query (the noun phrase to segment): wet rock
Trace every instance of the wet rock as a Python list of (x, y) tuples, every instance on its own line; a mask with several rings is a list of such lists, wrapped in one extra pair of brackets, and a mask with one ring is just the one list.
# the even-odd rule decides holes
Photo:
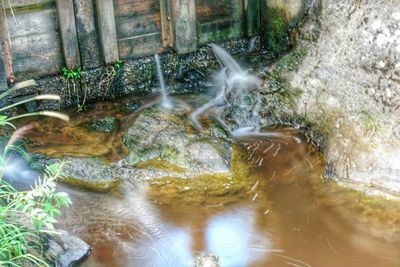
[(98, 132), (109, 133), (113, 132), (117, 127), (117, 120), (113, 117), (104, 117), (106, 118), (99, 119), (89, 122), (84, 123), (84, 126), (90, 129)]
[(195, 258), (195, 260), (194, 267), (218, 267), (220, 266), (218, 261), (219, 261), (217, 256), (211, 255), (200, 255)]
[(120, 180), (118, 173), (114, 168), (106, 164), (102, 159), (94, 158), (76, 158), (70, 157), (56, 158), (52, 158), (42, 155), (33, 155), (32, 158), (33, 165), (32, 167), (37, 170), (42, 171), (51, 164), (64, 162), (62, 182), (75, 186), (99, 192), (107, 192), (117, 187)]
[(230, 174), (230, 160), (231, 150), (224, 132), (220, 129), (218, 138), (215, 133), (219, 131), (214, 128), (214, 133), (210, 132), (199, 133), (192, 128), (189, 123), (185, 114), (172, 114), (161, 109), (157, 108), (151, 108), (142, 112), (132, 126), (130, 126), (125, 135), (124, 142), (130, 151), (127, 160), (130, 164), (139, 166), (141, 170), (146, 170), (142, 177), (151, 178), (170, 176), (175, 173), (171, 176), (187, 177), (192, 177), (201, 174)]
[(57, 234), (47, 237), (47, 244), (48, 248), (45, 254), (46, 258), (49, 259), (55, 263), (55, 266), (64, 267), (70, 267), (74, 266), (85, 258), (90, 254), (91, 250), (90, 246), (80, 239), (69, 234), (67, 231), (57, 230)]
[[(307, 127), (312, 134), (319, 132), (324, 138), (313, 138), (323, 151), (327, 162), (326, 176), (337, 180), (354, 183), (365, 187), (374, 188), (387, 193), (400, 194), (400, 171), (398, 162), (400, 161), (400, 144), (396, 130), (399, 123), (400, 88), (399, 84), (400, 78), (397, 66), (400, 59), (400, 20), (400, 6), (394, 2), (383, 5), (378, 3), (364, 4), (353, 2), (324, 1), (322, 6), (316, 0), (313, 12), (301, 30), (300, 45), (308, 48), (307, 55), (296, 68), (279, 67), (285, 80), (286, 93), (298, 88), (302, 93), (288, 97), (276, 97), (271, 94), (266, 94), (265, 123), (293, 124)], [(317, 32), (319, 38), (308, 38)], [(267, 79), (266, 88), (271, 84)]]

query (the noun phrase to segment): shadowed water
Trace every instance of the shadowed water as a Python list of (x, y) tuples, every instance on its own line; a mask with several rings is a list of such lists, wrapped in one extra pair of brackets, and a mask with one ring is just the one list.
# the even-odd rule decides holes
[[(201, 253), (209, 253), (219, 256), (221, 266), (344, 266), (381, 267), (400, 266), (399, 243), (400, 210), (398, 203), (374, 198), (367, 198), (361, 193), (339, 187), (333, 183), (320, 181), (324, 163), (317, 149), (306, 143), (295, 143), (292, 138), (258, 140), (250, 139), (237, 141), (236, 149), (240, 152), (243, 164), (252, 166), (252, 170), (246, 178), (253, 182), (249, 192), (215, 197), (183, 195), (176, 198), (168, 196), (168, 192), (153, 194), (152, 189), (124, 183), (118, 190), (108, 194), (100, 194), (63, 187), (72, 197), (75, 205), (64, 211), (65, 215), (59, 226), (73, 232), (93, 246), (93, 254), (80, 266), (191, 266), (193, 257)], [(280, 131), (286, 136), (290, 134), (300, 138), (299, 132), (287, 130)]]
[[(154, 187), (123, 181), (117, 190), (107, 193), (95, 193), (70, 187), (60, 184), (59, 189), (70, 193), (74, 205), (64, 211), (64, 216), (59, 222), (58, 227), (69, 231), (85, 240), (93, 247), (93, 254), (80, 266), (89, 267), (108, 267), (155, 266), (166, 267), (192, 266), (193, 259), (197, 254), (209, 253), (218, 256), (222, 267), (300, 266), (304, 267), (317, 266), (393, 267), (400, 266), (400, 209), (399, 202), (370, 197), (321, 179), (324, 163), (318, 150), (307, 142), (301, 132), (291, 129), (259, 129), (264, 135), (251, 135), (254, 128), (236, 129), (234, 151), (239, 155), (238, 166), (243, 169), (242, 173), (250, 186), (247, 190), (225, 195), (209, 196), (202, 191), (197, 194), (173, 193), (160, 187)], [(90, 111), (71, 116), (71, 123), (66, 124), (50, 119), (45, 119), (34, 125), (27, 148), (30, 152), (45, 153), (55, 156), (66, 155), (81, 157), (101, 157), (113, 162), (127, 155), (122, 140), (127, 126), (131, 125), (148, 100), (138, 99), (98, 104)], [(111, 133), (104, 133), (88, 130), (84, 125), (92, 120), (112, 115), (118, 120), (116, 130)], [(194, 109), (211, 100), (209, 96), (201, 100), (200, 96), (183, 96), (184, 100)], [(218, 96), (212, 106), (218, 108)], [(228, 75), (224, 70), (220, 75)]]

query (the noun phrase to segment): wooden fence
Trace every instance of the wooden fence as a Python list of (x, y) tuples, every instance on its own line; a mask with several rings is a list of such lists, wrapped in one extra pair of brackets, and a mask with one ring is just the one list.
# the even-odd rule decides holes
[(171, 48), (179, 54), (185, 54), (196, 50), (198, 46), (206, 43), (257, 35), (260, 27), (260, 0), (10, 0), (11, 6), (6, 3), (4, 7), (11, 46), (13, 70), (18, 80), (40, 77), (59, 73), (61, 68), (65, 66), (69, 69), (83, 68), (88, 69), (99, 67), (103, 65), (112, 64), (118, 60), (122, 60), (159, 53)]

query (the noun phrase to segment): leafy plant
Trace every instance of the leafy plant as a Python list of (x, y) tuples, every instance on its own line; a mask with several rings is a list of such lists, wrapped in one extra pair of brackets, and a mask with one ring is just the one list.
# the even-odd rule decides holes
[[(56, 180), (61, 177), (61, 173), (62, 165), (52, 165), (47, 168), (43, 177), (37, 180), (31, 190), (23, 191), (18, 191), (2, 177), (5, 168), (9, 162), (8, 153), (11, 149), (22, 151), (14, 144), (32, 127), (28, 125), (20, 128), (14, 131), (0, 156), (0, 266), (23, 266), (28, 264), (39, 266), (48, 266), (43, 255), (43, 242), (42, 238), (44, 233), (51, 235), (55, 233), (53, 224), (57, 222), (55, 217), (61, 215), (60, 208), (63, 206), (69, 206), (71, 201), (66, 193), (56, 192)], [(9, 117), (5, 115), (0, 115), (0, 128), (9, 127), (16, 128), (10, 121), (20, 118), (29, 116), (44, 115), (59, 118), (65, 120), (69, 120), (68, 116), (61, 113), (48, 111), (41, 111)], [(59, 97), (54, 95), (43, 95), (34, 97), (0, 108), (0, 112), (5, 111), (11, 108), (27, 102), (40, 99), (59, 100)], [(35, 85), (35, 81), (29, 81), (18, 84), (0, 95), (0, 100), (27, 86)]]
[(68, 68), (64, 67), (61, 71), (63, 77), (67, 84), (67, 86), (69, 93), (70, 100), (72, 100), (72, 96), (70, 88), (70, 84), (72, 84), (73, 93), (76, 98), (77, 102), (77, 111), (83, 111), (87, 96), (87, 90), (84, 91), (84, 95), (81, 103), (80, 98), (80, 94), (77, 89), (77, 84), (81, 79), (81, 69), (80, 67), (75, 70), (69, 70)]

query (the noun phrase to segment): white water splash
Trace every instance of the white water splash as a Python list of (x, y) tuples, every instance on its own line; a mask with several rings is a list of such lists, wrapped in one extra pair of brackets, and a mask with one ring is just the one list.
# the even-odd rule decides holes
[[(210, 45), (222, 68), (216, 76), (215, 81), (216, 86), (219, 90), (216, 97), (211, 100), (197, 109), (190, 115), (190, 119), (195, 127), (200, 130), (203, 130), (199, 120), (200, 116), (204, 114), (209, 110), (213, 108), (220, 113), (222, 113), (230, 107), (234, 105), (241, 107), (245, 110), (248, 103), (243, 99), (246, 97), (253, 96), (254, 104), (246, 109), (252, 109), (246, 114), (242, 114), (246, 123), (237, 129), (229, 131), (233, 137), (239, 137), (252, 136), (277, 137), (281, 135), (274, 132), (260, 132), (260, 120), (259, 113), (261, 106), (261, 96), (258, 90), (262, 83), (261, 79), (249, 73), (241, 68), (241, 67), (229, 53), (219, 46), (212, 44)], [(227, 125), (223, 120), (220, 114), (214, 114), (223, 125)]]
[(157, 73), (159, 81), (160, 89), (161, 87), (162, 98), (161, 103), (161, 107), (165, 109), (170, 110), (174, 107), (173, 106), (172, 102), (168, 96), (167, 88), (165, 83), (163, 75), (160, 61), (159, 56), (160, 55), (156, 54), (154, 56), (156, 64), (157, 69)]

